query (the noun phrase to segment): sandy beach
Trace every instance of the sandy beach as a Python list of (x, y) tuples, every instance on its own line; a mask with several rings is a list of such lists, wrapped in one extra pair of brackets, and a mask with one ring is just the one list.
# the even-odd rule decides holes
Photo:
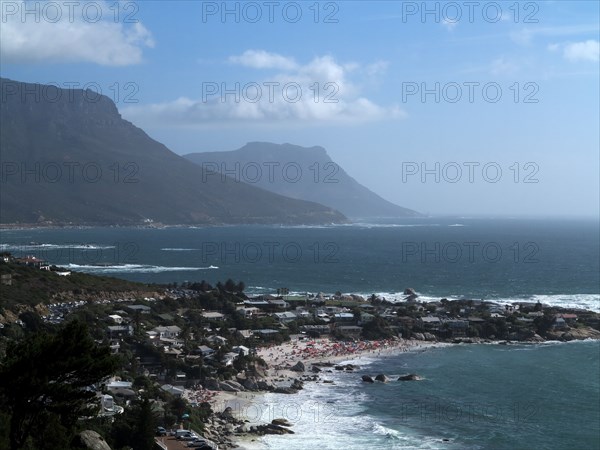
[[(392, 339), (372, 341), (340, 342), (326, 338), (316, 339), (294, 340), (282, 344), (259, 348), (257, 354), (270, 366), (265, 381), (276, 386), (289, 386), (293, 380), (309, 376), (318, 376), (310, 370), (312, 365), (322, 365), (346, 363), (360, 364), (360, 358), (384, 358), (412, 351), (422, 351), (440, 344), (414, 340)], [(207, 390), (198, 385), (195, 389), (186, 389), (182, 397), (192, 403), (209, 402), (215, 412), (220, 413), (228, 407), (232, 409), (233, 415), (237, 420), (246, 421), (250, 425), (257, 425), (261, 423), (262, 411), (271, 404), (262, 398), (269, 392), (261, 391), (252, 391), (232, 392)], [(260, 436), (249, 434), (234, 434), (229, 437), (241, 448), (251, 448), (258, 444)], [(305, 373), (291, 370), (297, 362), (302, 362), (306, 369)], [(290, 401), (293, 397), (283, 394), (276, 394), (282, 396), (282, 400)]]

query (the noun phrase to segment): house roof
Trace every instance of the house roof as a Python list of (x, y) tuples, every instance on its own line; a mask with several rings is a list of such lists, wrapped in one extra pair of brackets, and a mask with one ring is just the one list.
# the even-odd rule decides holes
[(426, 316), (420, 318), (421, 321), (427, 323), (439, 323), (441, 322), (439, 317), (431, 316)]
[(155, 331), (159, 333), (166, 332), (173, 333), (177, 333), (181, 332), (181, 328), (175, 325), (170, 325), (172, 326), (159, 326), (154, 328), (153, 331)]
[(224, 318), (224, 314), (220, 313), (221, 312), (210, 311), (206, 311), (202, 313), (202, 316), (208, 319), (217, 319)]

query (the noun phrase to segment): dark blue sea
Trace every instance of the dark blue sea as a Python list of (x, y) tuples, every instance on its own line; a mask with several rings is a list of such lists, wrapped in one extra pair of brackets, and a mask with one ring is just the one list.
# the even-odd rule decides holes
[[(288, 450), (321, 449), (359, 449), (388, 450), (396, 449), (493, 450), (565, 449), (592, 450), (600, 448), (600, 341), (580, 341), (567, 343), (548, 343), (533, 345), (457, 345), (402, 354), (383, 359), (365, 358), (349, 361), (360, 364), (360, 371), (353, 373), (337, 372), (323, 375), (335, 384), (311, 383), (296, 396), (267, 395), (239, 408), (236, 412), (252, 419), (260, 416), (262, 421), (282, 417), (293, 423), (294, 435), (270, 436), (249, 445), (249, 449), (284, 449)], [(361, 374), (375, 375), (383, 372), (393, 379), (389, 382), (369, 384), (361, 381)], [(405, 382), (397, 381), (398, 375), (416, 373), (423, 377), (422, 381)]]
[[(401, 301), (404, 288), (413, 287), (423, 299), (458, 298), (483, 299), (501, 302), (528, 301), (600, 310), (600, 234), (597, 220), (429, 218), (336, 226), (306, 227), (251, 226), (163, 228), (76, 228), (3, 230), (0, 235), (0, 249), (19, 255), (33, 255), (71, 269), (147, 282), (164, 283), (205, 280), (212, 283), (229, 278), (244, 282), (250, 293), (271, 292), (285, 286), (292, 292), (376, 294)], [(287, 417), (294, 424), (295, 436), (272, 436), (254, 444), (259, 448), (284, 449), (576, 449), (600, 449), (600, 345), (598, 341), (509, 346), (491, 345), (461, 345), (403, 354), (385, 359), (362, 359), (360, 373), (331, 373), (334, 384), (311, 384), (296, 396), (267, 395), (255, 407), (257, 413)], [(392, 377), (409, 372), (423, 375), (424, 381), (366, 385), (359, 380), (362, 373), (385, 373)]]
[(505, 301), (532, 301), (600, 310), (600, 234), (598, 222), (593, 220), (455, 219), (430, 218), (335, 226), (309, 227), (243, 226), (192, 228), (88, 228), (3, 230), (0, 236), (0, 248), (20, 255), (31, 254), (74, 270), (111, 275), (137, 281), (164, 283), (205, 280), (212, 283), (229, 278), (244, 282), (250, 293), (262, 293), (285, 287), (292, 292), (379, 294), (389, 299), (399, 299), (405, 287), (414, 288), (424, 299), (463, 298)]

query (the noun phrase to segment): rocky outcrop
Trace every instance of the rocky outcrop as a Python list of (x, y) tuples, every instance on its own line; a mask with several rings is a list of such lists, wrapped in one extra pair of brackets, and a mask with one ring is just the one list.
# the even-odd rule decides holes
[(590, 327), (579, 327), (577, 328), (570, 328), (566, 330), (558, 330), (550, 331), (546, 333), (546, 338), (550, 340), (554, 340), (569, 341), (573, 340), (596, 339), (600, 339), (600, 331)]
[(286, 419), (284, 418), (277, 418), (272, 420), (271, 424), (279, 426), (290, 427), (293, 425)]
[(382, 383), (387, 383), (389, 380), (389, 378), (384, 374), (379, 374), (375, 377), (375, 381), (384, 382)]
[(304, 372), (305, 370), (305, 364), (300, 361), (298, 361), (295, 365), (290, 368), (290, 370), (297, 372)]
[(409, 375), (404, 375), (399, 377), (398, 380), (399, 381), (417, 381), (422, 380), (422, 378), (416, 374), (407, 374)]
[(352, 371), (359, 368), (358, 366), (351, 364), (346, 364), (344, 365), (336, 365), (334, 368), (335, 370), (342, 371), (342, 370), (347, 371)]
[(80, 448), (84, 449), (93, 450), (111, 450), (110, 446), (106, 442), (102, 436), (96, 432), (91, 430), (85, 430), (77, 435), (75, 445)]
[(235, 392), (239, 392), (245, 390), (244, 386), (238, 382), (232, 380), (220, 381), (214, 378), (206, 378), (204, 382), (204, 388), (208, 390), (218, 391)]
[(374, 382), (373, 378), (369, 375), (364, 375), (363, 374), (362, 379), (363, 382), (374, 383)]

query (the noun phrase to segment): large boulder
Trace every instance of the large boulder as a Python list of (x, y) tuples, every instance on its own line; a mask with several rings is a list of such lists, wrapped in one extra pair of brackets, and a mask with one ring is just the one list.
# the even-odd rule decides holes
[(417, 340), (423, 341), (424, 339), (425, 341), (425, 337), (423, 333), (416, 333), (416, 332), (411, 334), (411, 337)]
[(214, 378), (206, 378), (203, 384), (205, 389), (214, 391), (221, 390), (220, 388), (220, 384), (218, 380)]
[(220, 390), (230, 392), (239, 392), (244, 390), (243, 386), (235, 381), (230, 380), (228, 381), (224, 381), (219, 383)]
[(287, 427), (291, 427), (292, 425), (287, 419), (283, 418), (277, 418), (272, 420), (271, 424), (281, 426)]
[(295, 365), (290, 368), (290, 370), (298, 372), (304, 372), (305, 370), (305, 364), (300, 361), (298, 361)]
[(257, 380), (256, 384), (257, 384), (258, 389), (264, 391), (271, 391), (275, 389), (275, 386), (272, 384), (264, 380)]
[(373, 378), (369, 375), (364, 375), (363, 374), (362, 379), (363, 382), (374, 383), (374, 382)]
[(423, 334), (425, 340), (428, 341), (435, 341), (437, 340), (436, 336), (430, 333), (427, 332)]
[(89, 430), (84, 430), (77, 435), (76, 440), (76, 444), (78, 447), (90, 450), (111, 450), (110, 446), (106, 442), (102, 436), (95, 431)]
[(379, 381), (385, 383), (389, 381), (389, 378), (384, 374), (379, 374), (375, 377), (375, 381)]
[(246, 369), (246, 375), (249, 377), (263, 378), (267, 376), (268, 375), (267, 371), (269, 367), (268, 367), (267, 363), (263, 364), (257, 361), (250, 366)]
[(258, 386), (255, 378), (250, 377), (245, 380), (244, 381), (242, 385), (243, 385), (246, 390), (258, 390)]
[(418, 381), (422, 379), (421, 377), (416, 374), (407, 374), (409, 375), (404, 375), (399, 377), (398, 380), (401, 381)]

